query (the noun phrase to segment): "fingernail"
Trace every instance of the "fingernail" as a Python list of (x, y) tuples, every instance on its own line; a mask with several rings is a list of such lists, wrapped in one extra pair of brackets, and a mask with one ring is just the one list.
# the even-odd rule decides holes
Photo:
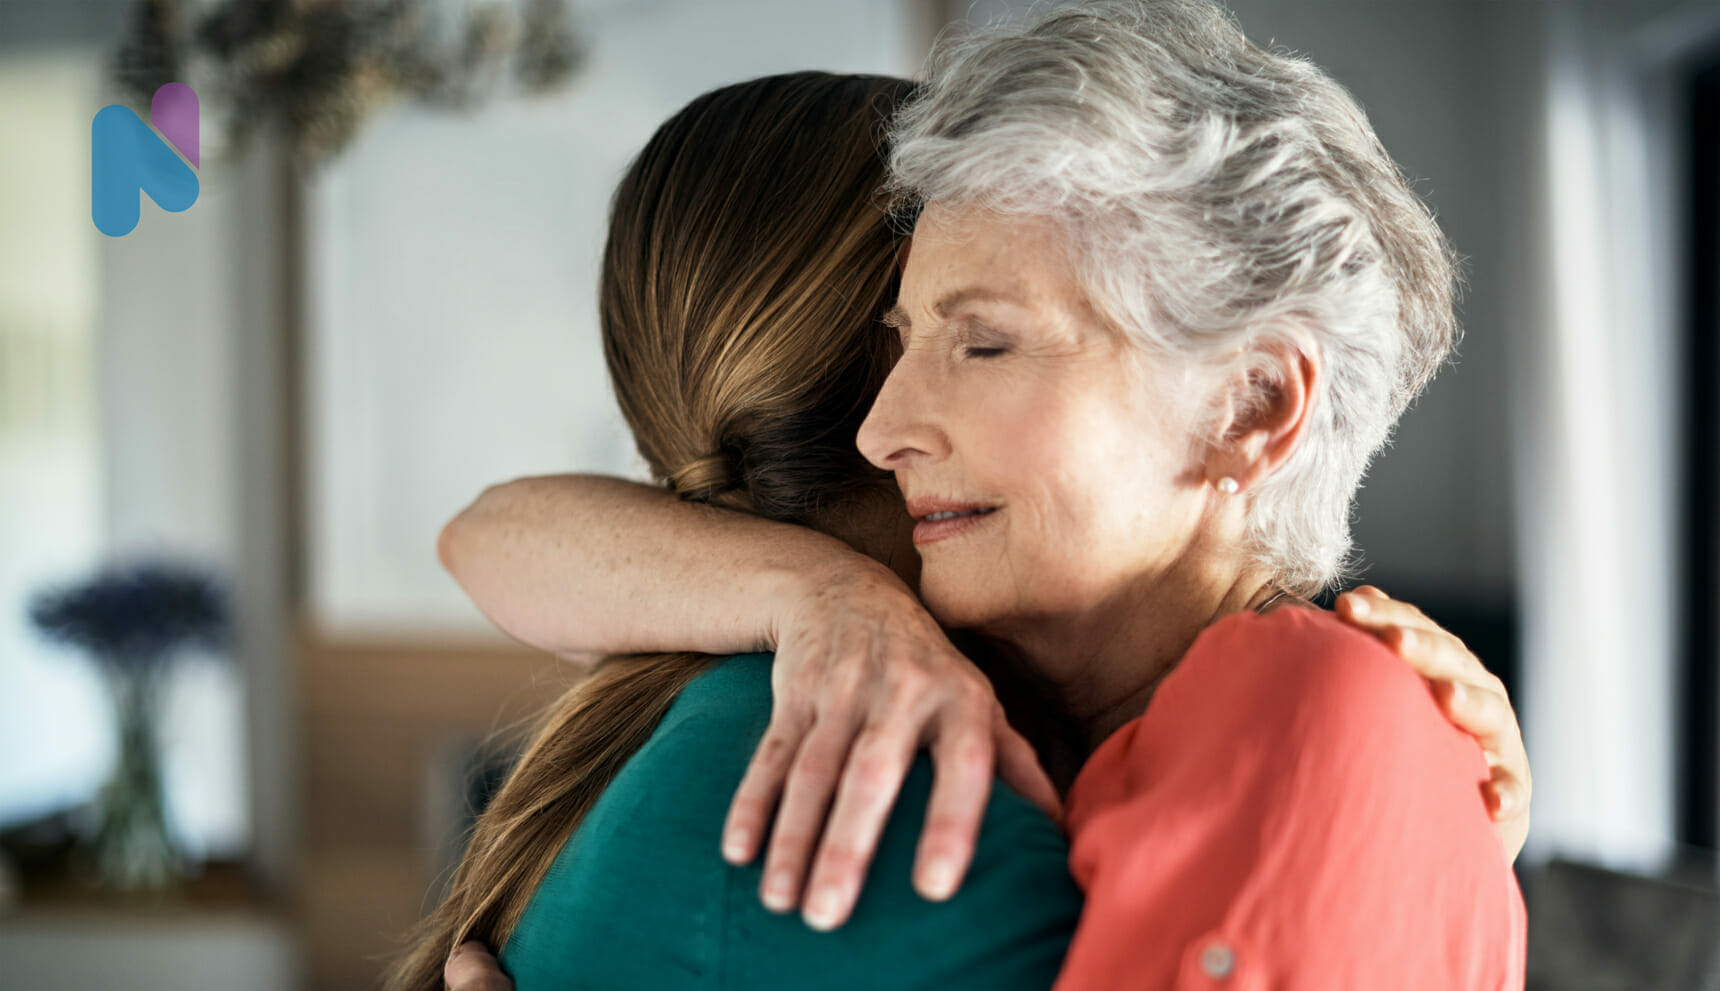
[(744, 863), (747, 857), (750, 840), (750, 834), (745, 828), (737, 827), (729, 832), (723, 840), (722, 851), (726, 860), (737, 866)]
[(947, 899), (953, 894), (956, 884), (956, 867), (950, 860), (940, 859), (929, 864), (923, 877), (922, 892), (929, 899), (939, 901)]
[(840, 905), (840, 895), (835, 889), (826, 887), (817, 890), (809, 900), (804, 916), (806, 923), (812, 928), (819, 931), (828, 931), (835, 928)]
[(1399, 640), (1401, 648), (1406, 649), (1412, 649), (1416, 644), (1418, 637), (1414, 630), (1404, 627), (1399, 627)]
[(1346, 596), (1352, 616), (1360, 617), (1367, 614), (1369, 609), (1369, 605), (1365, 597), (1354, 593), (1351, 593)]
[(1453, 682), (1451, 686), (1449, 697), (1449, 704), (1454, 707), (1459, 707), (1465, 702), (1466, 696), (1466, 690), (1462, 683), (1458, 682)]
[(793, 908), (791, 891), (792, 879), (787, 871), (777, 871), (767, 877), (762, 899), (766, 907), (772, 911), (780, 913), (788, 912)]

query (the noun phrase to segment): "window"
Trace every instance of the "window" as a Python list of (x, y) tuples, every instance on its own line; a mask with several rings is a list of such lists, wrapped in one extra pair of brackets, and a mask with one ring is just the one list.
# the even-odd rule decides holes
[(25, 610), (30, 593), (42, 585), (87, 572), (100, 553), (102, 487), (95, 340), (99, 235), (89, 218), (89, 121), (98, 100), (99, 54), (92, 50), (69, 49), (0, 58), (0, 121), (5, 121), (8, 152), (0, 161), (0, 299), (0, 754), (0, 822), (25, 819), (88, 797), (106, 775), (112, 746), (106, 699), (93, 669), (59, 648), (41, 642), (30, 627)]

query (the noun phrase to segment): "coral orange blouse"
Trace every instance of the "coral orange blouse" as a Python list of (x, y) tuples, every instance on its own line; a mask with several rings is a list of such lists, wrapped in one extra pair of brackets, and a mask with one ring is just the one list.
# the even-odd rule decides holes
[(1108, 737), (1084, 766), (1066, 798), (1072, 871), (1087, 900), (1055, 991), (1142, 989), (1492, 991), (1523, 988), (1527, 921), (1521, 894), (1478, 791), (1489, 772), (1477, 742), (1447, 722), (1423, 680), (1374, 639), (1324, 612), (1295, 607), (1229, 616), (1204, 631), (1141, 716)]

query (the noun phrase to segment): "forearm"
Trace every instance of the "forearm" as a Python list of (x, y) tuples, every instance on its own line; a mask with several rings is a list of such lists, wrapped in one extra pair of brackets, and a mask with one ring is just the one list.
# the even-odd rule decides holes
[(840, 541), (812, 530), (680, 500), (659, 489), (606, 476), (560, 475), (522, 478), (489, 488), (442, 529), (438, 544), (439, 559), (483, 613), (509, 635), (538, 648), (567, 657), (655, 650), (692, 650), (727, 653), (773, 648), (783, 606), (826, 574), (869, 562)]

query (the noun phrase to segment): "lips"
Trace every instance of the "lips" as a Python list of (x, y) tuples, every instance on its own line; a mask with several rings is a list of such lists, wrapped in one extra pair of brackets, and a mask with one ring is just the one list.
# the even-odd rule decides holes
[(992, 512), (992, 508), (983, 508), (958, 512), (954, 511), (949, 511), (931, 514), (924, 518), (926, 522), (939, 522), (944, 520), (986, 514)]
[(951, 500), (926, 500), (913, 500), (908, 503), (910, 513), (917, 521), (912, 535), (915, 545), (923, 545), (964, 535), (986, 525), (997, 513), (1001, 507)]
[(934, 522), (949, 518), (958, 518), (975, 515), (983, 515), (994, 511), (999, 507), (963, 500), (932, 498), (921, 498), (907, 501), (907, 508), (911, 516), (919, 523), (938, 517)]

